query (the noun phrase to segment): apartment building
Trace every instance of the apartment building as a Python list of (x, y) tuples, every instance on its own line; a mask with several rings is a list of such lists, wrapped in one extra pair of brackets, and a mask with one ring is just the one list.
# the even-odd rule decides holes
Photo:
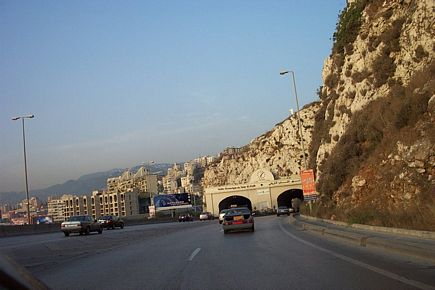
[(134, 174), (128, 170), (124, 172), (121, 176), (107, 179), (107, 192), (112, 193), (118, 193), (131, 191), (135, 189), (142, 193), (157, 193), (157, 189), (158, 179), (156, 174), (151, 174), (148, 170), (141, 166), (138, 171)]
[(63, 222), (65, 219), (64, 206), (64, 202), (62, 199), (58, 198), (50, 198), (49, 196), (47, 205), (48, 207), (48, 213), (46, 214), (52, 218), (53, 222)]
[(105, 215), (127, 216), (139, 214), (139, 196), (142, 194), (157, 193), (158, 185), (157, 175), (151, 174), (143, 167), (142, 167), (134, 174), (129, 171), (125, 171), (121, 176), (107, 179), (107, 190), (97, 190), (92, 192), (91, 196), (80, 196), (68, 194), (63, 195), (60, 199), (53, 199), (48, 205), (49, 211), (52, 217), (56, 216), (56, 221), (60, 221), (74, 215), (90, 215), (96, 218)]
[[(65, 219), (66, 219), (71, 216), (78, 215), (85, 215), (85, 208), (88, 204), (83, 201), (86, 200), (86, 196), (81, 197), (69, 194), (65, 195), (64, 194), (61, 198), (64, 203), (64, 215)], [(88, 210), (86, 207), (86, 212), (88, 212)]]
[(98, 191), (94, 191), (91, 196), (90, 200), (91, 215), (95, 218), (105, 215), (128, 216), (139, 214), (139, 203), (138, 199), (139, 195), (139, 191), (136, 189), (125, 192), (118, 192)]

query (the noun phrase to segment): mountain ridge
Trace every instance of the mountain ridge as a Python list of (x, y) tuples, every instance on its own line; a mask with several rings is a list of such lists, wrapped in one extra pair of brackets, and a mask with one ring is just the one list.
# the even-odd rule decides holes
[[(106, 188), (107, 180), (108, 178), (120, 176), (124, 171), (129, 170), (135, 171), (142, 165), (137, 165), (130, 168), (123, 169), (117, 168), (83, 175), (76, 179), (72, 179), (68, 180), (63, 183), (53, 185), (46, 188), (33, 190), (29, 190), (29, 197), (36, 197), (45, 202), (49, 196), (60, 196), (63, 194), (90, 195), (92, 191)], [(27, 197), (24, 191), (20, 192), (10, 191), (8, 192), (0, 192), (0, 203), (14, 205)], [(144, 165), (153, 172), (163, 172), (173, 165), (172, 164), (163, 163), (159, 164)]]

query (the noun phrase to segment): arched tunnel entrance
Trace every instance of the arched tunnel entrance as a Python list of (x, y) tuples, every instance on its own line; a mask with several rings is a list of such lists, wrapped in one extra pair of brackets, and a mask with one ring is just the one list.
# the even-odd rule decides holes
[(285, 207), (291, 208), (292, 206), (291, 200), (294, 198), (298, 198), (302, 201), (304, 200), (303, 191), (300, 189), (291, 189), (282, 193), (278, 196), (277, 201), (278, 207), (283, 206), (287, 206)]
[(248, 207), (252, 212), (252, 205), (251, 201), (247, 198), (242, 196), (238, 196), (236, 195), (234, 196), (230, 196), (222, 200), (219, 204), (219, 211), (223, 210), (224, 209), (235, 207)]

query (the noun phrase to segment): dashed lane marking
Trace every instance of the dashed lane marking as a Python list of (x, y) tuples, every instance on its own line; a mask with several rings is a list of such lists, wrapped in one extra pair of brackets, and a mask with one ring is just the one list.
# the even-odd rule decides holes
[(194, 250), (190, 256), (188, 260), (188, 261), (192, 261), (197, 254), (201, 251), (201, 248), (198, 248)]

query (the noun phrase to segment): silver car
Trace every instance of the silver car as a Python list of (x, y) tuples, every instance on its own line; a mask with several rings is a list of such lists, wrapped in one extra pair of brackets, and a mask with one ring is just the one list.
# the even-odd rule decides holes
[(200, 214), (199, 218), (201, 221), (208, 220), (212, 220), (214, 219), (214, 215), (213, 217), (212, 213), (208, 212), (204, 212)]
[(230, 209), (224, 209), (220, 211), (219, 216), (219, 224), (222, 224), (225, 213)]
[(224, 234), (226, 234), (230, 231), (237, 230), (249, 230), (253, 232), (255, 231), (254, 224), (254, 219), (249, 209), (245, 207), (241, 207), (239, 208), (235, 208), (229, 209), (226, 213), (223, 218), (222, 229), (223, 227)]
[(100, 224), (94, 219), (90, 216), (86, 215), (80, 215), (78, 216), (73, 216), (69, 217), (67, 221), (62, 222), (61, 226), (61, 230), (65, 236), (69, 236), (71, 232), (72, 233), (79, 233), (80, 235), (84, 234), (88, 235), (91, 232), (98, 232), (98, 234), (101, 234), (103, 230), (102, 225)]
[(279, 206), (277, 210), (277, 216), (284, 215), (288, 215), (289, 217), (290, 213), (290, 209), (288, 207), (284, 206)]

